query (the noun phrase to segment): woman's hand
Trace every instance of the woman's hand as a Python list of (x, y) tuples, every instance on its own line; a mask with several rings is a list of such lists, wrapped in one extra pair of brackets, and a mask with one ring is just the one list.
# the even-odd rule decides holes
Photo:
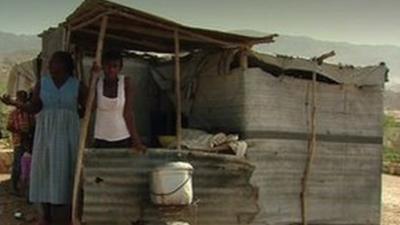
[(16, 102), (13, 100), (12, 100), (10, 96), (6, 94), (4, 94), (4, 95), (0, 97), (0, 100), (5, 104), (11, 106), (16, 106)]
[(91, 74), (94, 75), (99, 75), (101, 72), (101, 67), (95, 62), (94, 61), (91, 69)]
[(138, 144), (134, 144), (132, 147), (133, 152), (136, 154), (137, 154), (141, 155), (145, 153), (147, 148), (146, 146), (140, 143)]

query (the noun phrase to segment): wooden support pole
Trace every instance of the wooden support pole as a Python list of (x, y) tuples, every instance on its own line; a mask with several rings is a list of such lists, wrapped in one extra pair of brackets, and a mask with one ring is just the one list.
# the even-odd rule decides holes
[[(106, 34), (107, 39), (108, 39), (125, 42), (134, 45), (142, 45), (155, 50), (163, 52), (170, 52), (171, 50), (171, 49), (159, 44), (152, 42), (144, 40), (136, 40), (128, 38), (121, 37), (117, 35), (110, 34)], [(97, 34), (97, 32), (92, 30), (85, 29), (81, 29), (80, 32), (83, 32), (89, 34)]]
[[(78, 213), (78, 198), (80, 190), (82, 179), (83, 159), (85, 147), (88, 131), (89, 123), (92, 111), (93, 103), (95, 95), (96, 85), (98, 78), (98, 74), (93, 74), (92, 78), (90, 83), (88, 96), (86, 104), (85, 113), (82, 123), (81, 122), (80, 137), (78, 155), (75, 174), (73, 194), (72, 205), (72, 221), (73, 225), (80, 225), (81, 223)], [(108, 21), (108, 16), (103, 16), (101, 24), (100, 31), (97, 44), (96, 55), (95, 59), (97, 64), (100, 65), (101, 63), (101, 57), (103, 49), (105, 35)]]
[(304, 173), (304, 175), (302, 181), (301, 201), (302, 205), (301, 209), (302, 213), (302, 219), (303, 225), (307, 225), (308, 223), (308, 186), (309, 178), (311, 170), (312, 163), (314, 159), (314, 155), (316, 144), (316, 118), (315, 120), (316, 112), (316, 72), (314, 71), (312, 75), (312, 91), (311, 96), (312, 100), (311, 105), (311, 119), (310, 130), (311, 130), (309, 139), (308, 148), (308, 159)]
[(308, 195), (309, 185), (308, 185), (313, 163), (315, 157), (317, 137), (316, 139), (317, 130), (316, 132), (317, 122), (316, 118), (317, 108), (316, 94), (317, 88), (317, 68), (322, 64), (324, 60), (335, 55), (334, 51), (329, 52), (318, 57), (314, 57), (313, 60), (315, 64), (315, 68), (313, 71), (312, 78), (311, 109), (311, 113), (310, 134), (308, 146), (308, 158), (303, 177), (302, 181), (301, 196), (301, 207), (302, 225), (308, 225)]
[(246, 44), (252, 45), (261, 44), (271, 43), (274, 42), (274, 38), (278, 37), (280, 35), (276, 34), (270, 34), (272, 35), (268, 35), (260, 38), (257, 38), (257, 40), (252, 41)]
[(248, 50), (249, 48), (247, 47), (245, 47), (240, 50), (240, 67), (243, 69), (247, 69), (248, 67)]
[(178, 30), (175, 30), (174, 33), (175, 53), (175, 84), (176, 104), (176, 134), (177, 150), (181, 150), (182, 135), (182, 131), (181, 104), (181, 100), (180, 79), (180, 51), (179, 34)]
[(83, 53), (78, 47), (75, 47), (75, 53), (76, 57), (75, 58), (76, 68), (78, 79), (87, 85), (87, 83), (83, 80), (84, 78), (83, 58), (84, 58)]
[[(78, 16), (74, 16), (73, 18), (66, 18), (66, 23), (67, 23), (72, 26), (74, 26), (82, 22), (82, 21), (86, 21), (104, 12), (105, 10), (105, 8), (101, 7), (93, 7), (95, 8), (91, 8), (90, 12), (86, 13), (84, 13)], [(79, 11), (80, 6), (79, 8), (74, 11)]]
[(64, 47), (64, 51), (70, 51), (70, 46), (71, 42), (70, 44), (71, 34), (71, 30), (70, 26), (68, 26), (65, 31), (66, 32), (65, 37)]

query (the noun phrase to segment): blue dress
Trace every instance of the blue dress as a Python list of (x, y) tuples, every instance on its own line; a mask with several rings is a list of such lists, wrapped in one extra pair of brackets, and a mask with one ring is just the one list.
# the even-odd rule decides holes
[(41, 78), (40, 97), (43, 107), (37, 118), (32, 157), (32, 165), (29, 196), (31, 201), (38, 203), (67, 204), (71, 203), (74, 175), (78, 149), (79, 139), (80, 124), (78, 112), (78, 104), (79, 82), (75, 77), (71, 77), (58, 89), (55, 85), (51, 77), (47, 75)]

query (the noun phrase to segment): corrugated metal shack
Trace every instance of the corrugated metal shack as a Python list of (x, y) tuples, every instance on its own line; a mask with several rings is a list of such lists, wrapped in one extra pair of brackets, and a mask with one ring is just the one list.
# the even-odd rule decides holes
[[(172, 130), (170, 124), (175, 124), (174, 71), (174, 56), (168, 60), (145, 53), (174, 53), (176, 49), (176, 34), (179, 33), (180, 72), (182, 113), (185, 127), (196, 128), (214, 132), (221, 131), (240, 134), (250, 144), (246, 159), (228, 155), (201, 153), (187, 150), (149, 149), (147, 156), (137, 157), (130, 155), (128, 150), (110, 150), (88, 149), (85, 155), (84, 166), (84, 204), (82, 221), (88, 224), (162, 224), (166, 218), (187, 221), (193, 224), (255, 224), (286, 225), (302, 223), (302, 183), (309, 156), (312, 116), (313, 76), (316, 80), (315, 105), (316, 152), (309, 179), (307, 218), (308, 224), (321, 225), (378, 225), (380, 221), (381, 170), (383, 103), (383, 89), (387, 73), (385, 65), (358, 67), (327, 64), (318, 64), (311, 60), (261, 54), (251, 51), (251, 47), (256, 44), (272, 42), (275, 35), (258, 38), (188, 27), (136, 10), (110, 2), (98, 0), (87, 0), (57, 28), (42, 33), (44, 62), (55, 50), (68, 49), (73, 52), (79, 64), (77, 73), (83, 80), (87, 81), (101, 18), (108, 15), (105, 48), (125, 50), (126, 56), (123, 73), (132, 76), (137, 88), (135, 110), (139, 131), (150, 146), (155, 135)], [(194, 195), (197, 203), (191, 207), (166, 211), (151, 205), (149, 198), (148, 180), (151, 169), (163, 163), (176, 160), (188, 161), (194, 165)], [(167, 124), (160, 132), (159, 124)]]

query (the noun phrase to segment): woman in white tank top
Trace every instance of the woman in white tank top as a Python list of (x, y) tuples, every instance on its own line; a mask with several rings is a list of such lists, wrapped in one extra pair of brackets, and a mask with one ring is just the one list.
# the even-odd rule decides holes
[[(120, 74), (123, 64), (123, 58), (119, 52), (109, 51), (104, 54), (102, 60), (102, 64), (104, 75), (99, 78), (96, 89), (96, 109), (95, 130), (94, 135), (96, 148), (123, 148), (132, 147), (135, 151), (142, 152), (146, 149), (142, 143), (136, 129), (132, 104), (133, 102), (133, 88), (130, 84), (130, 79)], [(92, 70), (93, 73), (97, 73), (101, 70), (95, 65)]]

